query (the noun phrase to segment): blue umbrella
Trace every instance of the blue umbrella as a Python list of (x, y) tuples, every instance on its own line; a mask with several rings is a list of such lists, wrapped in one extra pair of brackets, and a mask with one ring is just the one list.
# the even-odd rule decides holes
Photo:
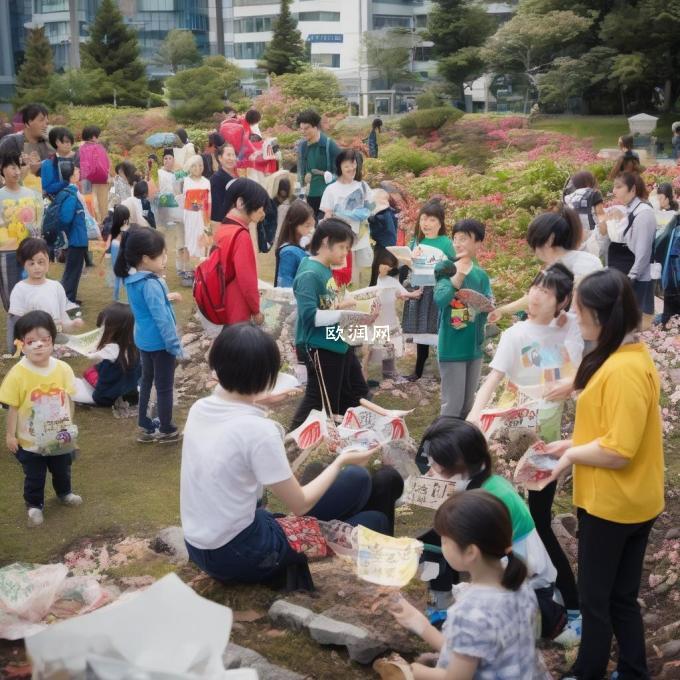
[(174, 133), (170, 133), (158, 132), (160, 133), (155, 133), (146, 138), (145, 144), (154, 148), (159, 148), (172, 146), (176, 141), (176, 137)]

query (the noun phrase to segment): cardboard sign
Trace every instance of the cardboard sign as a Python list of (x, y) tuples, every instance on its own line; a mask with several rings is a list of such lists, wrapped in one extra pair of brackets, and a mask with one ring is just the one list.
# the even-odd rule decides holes
[(415, 477), (410, 477), (406, 480), (404, 494), (403, 498), (406, 503), (436, 510), (441, 504), (455, 493), (456, 489), (456, 483), (430, 476), (419, 476)]
[(482, 431), (488, 439), (498, 431), (504, 429), (537, 429), (538, 425), (538, 413), (539, 409), (537, 403), (533, 402), (523, 405), (500, 409), (487, 409), (482, 411), (480, 415), (480, 427)]
[(363, 526), (358, 526), (358, 537), (357, 574), (359, 578), (378, 585), (400, 587), (407, 585), (416, 574), (423, 545), (420, 541), (407, 537), (395, 538), (375, 532)]

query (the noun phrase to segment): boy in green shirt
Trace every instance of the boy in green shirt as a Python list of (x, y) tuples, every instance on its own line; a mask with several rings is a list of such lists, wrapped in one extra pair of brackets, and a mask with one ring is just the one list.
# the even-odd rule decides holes
[(479, 311), (469, 303), (463, 301), (459, 293), (462, 289), (474, 291), (489, 299), (492, 295), (488, 274), (475, 262), (477, 250), (485, 235), (485, 226), (474, 218), (456, 222), (453, 229), (453, 244), (458, 258), (456, 262), (456, 273), (451, 277), (451, 263), (446, 261), (438, 264), (434, 270), (437, 281), (434, 291), (434, 300), (439, 310), (438, 350), (441, 385), (441, 415), (465, 418), (472, 406), (481, 373), (482, 353), (487, 313)]

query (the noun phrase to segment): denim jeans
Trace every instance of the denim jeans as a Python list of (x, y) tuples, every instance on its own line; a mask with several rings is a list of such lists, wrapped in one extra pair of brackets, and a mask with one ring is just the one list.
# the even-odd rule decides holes
[(76, 302), (78, 287), (84, 264), (85, 257), (87, 252), (87, 246), (81, 247), (70, 247), (67, 249), (65, 267), (61, 282), (64, 288), (69, 301)]
[(71, 493), (71, 475), (72, 453), (50, 456), (44, 456), (19, 448), (15, 456), (22, 467), (25, 475), (24, 484), (24, 499), (28, 507), (32, 507), (42, 509), (44, 505), (44, 494), (47, 470), (52, 474), (52, 483), (56, 495), (61, 498)]
[(152, 385), (156, 387), (158, 417), (160, 421), (160, 432), (165, 434), (172, 432), (177, 429), (172, 422), (173, 396), (173, 386), (176, 360), (175, 356), (163, 350), (149, 352), (140, 350), (142, 373), (140, 385), (138, 425), (148, 431), (154, 431), (154, 426), (147, 413)]

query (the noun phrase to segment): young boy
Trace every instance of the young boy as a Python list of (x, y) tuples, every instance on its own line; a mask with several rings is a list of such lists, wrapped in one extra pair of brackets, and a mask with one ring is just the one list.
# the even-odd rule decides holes
[(73, 149), (73, 145), (75, 141), (74, 137), (71, 131), (64, 127), (53, 127), (49, 133), (49, 139), (50, 145), (56, 149), (56, 154), (51, 158), (42, 161), (40, 173), (43, 191), (46, 194), (50, 197), (54, 197), (62, 188), (66, 187), (68, 183), (62, 179), (60, 169), (60, 163), (64, 160), (71, 160), (75, 162), (76, 153)]
[(485, 235), (485, 226), (477, 220), (467, 219), (455, 223), (453, 230), (453, 244), (458, 258), (455, 264), (456, 273), (451, 277), (452, 267), (450, 261), (437, 264), (435, 271), (437, 279), (434, 292), (434, 300), (438, 307), (440, 315), (438, 341), (439, 364), (441, 381), (441, 415), (465, 418), (472, 406), (481, 372), (483, 343), (487, 314), (480, 312), (462, 300), (458, 293), (463, 289), (474, 291), (490, 299), (492, 294), (488, 274), (476, 263), (477, 250)]
[[(68, 331), (84, 326), (82, 319), (71, 320), (67, 314), (68, 302), (65, 291), (61, 283), (47, 278), (49, 266), (49, 254), (48, 247), (44, 240), (37, 238), (28, 238), (23, 241), (16, 252), (17, 261), (25, 270), (27, 277), (15, 285), (10, 296), (8, 324), (8, 340), (14, 336), (9, 333), (10, 324), (12, 328), (17, 319), (32, 311), (38, 310), (46, 312), (51, 316), (59, 332), (63, 330)], [(8, 351), (13, 351), (10, 345)]]
[(75, 377), (69, 365), (52, 357), (53, 347), (57, 331), (51, 316), (44, 311), (32, 311), (17, 320), (14, 336), (23, 343), (24, 356), (8, 373), (0, 386), (0, 402), (8, 406), (6, 441), (9, 451), (14, 454), (24, 469), (24, 499), (28, 508), (28, 526), (39, 526), (43, 521), (44, 493), (47, 471), (51, 471), (53, 487), (60, 501), (72, 507), (82, 503), (82, 498), (71, 491), (71, 464), (76, 447), (77, 427), (72, 423), (70, 395), (75, 394)]

